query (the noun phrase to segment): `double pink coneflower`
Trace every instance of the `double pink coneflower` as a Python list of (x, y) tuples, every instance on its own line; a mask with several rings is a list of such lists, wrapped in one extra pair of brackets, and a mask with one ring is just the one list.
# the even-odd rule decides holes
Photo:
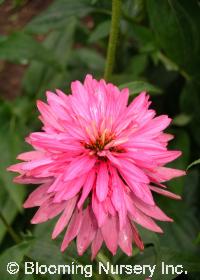
[(24, 207), (40, 207), (31, 221), (33, 224), (42, 223), (60, 214), (51, 238), (55, 238), (65, 229), (64, 239), (61, 248), (63, 252), (72, 240), (76, 238), (78, 255), (82, 255), (91, 244), (92, 258), (94, 258), (104, 242), (112, 254), (116, 253), (118, 246), (128, 255), (132, 254), (132, 242), (142, 250), (144, 246), (137, 229), (136, 223), (152, 231), (162, 232), (161, 228), (153, 220), (172, 221), (155, 203), (151, 192), (155, 192), (176, 199), (181, 197), (166, 190), (164, 182), (173, 178), (184, 175), (185, 171), (164, 167), (164, 165), (179, 157), (181, 153), (177, 151), (167, 151), (167, 142), (174, 137), (162, 131), (169, 125), (171, 120), (166, 115), (156, 116), (156, 112), (149, 108), (150, 103), (148, 95), (143, 91), (128, 107), (129, 90), (126, 88), (120, 91), (116, 86), (103, 80), (98, 81), (87, 75), (83, 84), (78, 81), (72, 82), (71, 86), (72, 94), (68, 96), (58, 89), (55, 94), (47, 91), (47, 100), (48, 104), (38, 101), (37, 105), (41, 114), (40, 119), (43, 123), (43, 131), (31, 133), (26, 140), (35, 150), (18, 155), (18, 159), (25, 161), (11, 166), (8, 170), (21, 173), (14, 179), (16, 183), (29, 184), (40, 184), (39, 188), (32, 192), (24, 204)]

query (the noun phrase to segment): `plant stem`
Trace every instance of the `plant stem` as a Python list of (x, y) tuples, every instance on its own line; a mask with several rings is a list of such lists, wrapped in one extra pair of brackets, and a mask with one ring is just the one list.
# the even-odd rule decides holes
[(114, 66), (115, 58), (117, 43), (118, 36), (120, 23), (121, 7), (121, 0), (112, 0), (112, 11), (111, 26), (109, 39), (107, 53), (106, 62), (105, 66), (104, 79), (108, 81), (113, 71)]
[[(96, 257), (96, 259), (100, 262), (101, 262), (105, 265), (107, 265), (108, 261), (110, 263), (109, 259), (102, 253), (100, 251)], [(112, 279), (117, 280), (121, 280), (121, 279), (118, 275), (112, 274), (111, 274), (109, 270), (109, 275)]]
[(10, 226), (1, 212), (0, 213), (0, 219), (6, 228), (8, 232), (12, 238), (15, 243), (17, 244), (21, 242), (21, 239), (11, 226)]

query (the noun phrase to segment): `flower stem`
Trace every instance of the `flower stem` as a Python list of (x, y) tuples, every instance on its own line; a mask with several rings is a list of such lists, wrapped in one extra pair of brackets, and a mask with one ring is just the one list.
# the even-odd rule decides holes
[(8, 232), (12, 238), (15, 243), (17, 244), (21, 242), (21, 239), (11, 226), (10, 226), (1, 212), (0, 213), (0, 219), (6, 228)]
[[(97, 260), (101, 262), (105, 265), (107, 265), (108, 261), (110, 263), (109, 259), (102, 253), (100, 251), (96, 257)], [(109, 272), (109, 275), (112, 279), (117, 280), (121, 280), (121, 278), (117, 275), (113, 274)]]
[(109, 39), (107, 53), (106, 62), (105, 66), (104, 79), (108, 81), (113, 71), (114, 66), (115, 58), (117, 43), (118, 36), (120, 23), (121, 7), (121, 0), (112, 0), (112, 11), (111, 26)]

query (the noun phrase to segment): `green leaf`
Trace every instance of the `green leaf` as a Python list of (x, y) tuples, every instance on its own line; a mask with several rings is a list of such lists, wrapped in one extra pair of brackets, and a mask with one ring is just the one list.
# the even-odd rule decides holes
[(143, 81), (136, 81), (132, 82), (120, 85), (119, 88), (121, 89), (125, 88), (129, 88), (130, 91), (130, 95), (136, 95), (143, 91), (147, 91), (148, 93), (152, 93), (158, 95), (156, 94), (161, 94), (161, 89), (156, 86), (153, 85), (147, 82)]
[(45, 65), (44, 65), (39, 62), (32, 62), (25, 75), (23, 81), (23, 90), (30, 95), (35, 96), (35, 93), (37, 93), (37, 97), (44, 96), (45, 90), (54, 90), (59, 87), (67, 81), (68, 73), (67, 75), (66, 67), (70, 57), (71, 57), (71, 47), (73, 43), (74, 38), (74, 34), (76, 27), (76, 18), (70, 18), (66, 27), (61, 30), (57, 30), (53, 32), (48, 36), (43, 44), (47, 49), (54, 50), (58, 61), (62, 66), (64, 70), (60, 72), (55, 71), (55, 69), (51, 69)]
[(180, 114), (174, 117), (173, 121), (173, 125), (179, 126), (183, 127), (182, 126), (188, 125), (186, 124), (190, 123), (191, 119), (192, 118), (188, 115), (183, 113), (181, 114)]
[(185, 85), (181, 93), (180, 100), (180, 107), (182, 112), (191, 116), (192, 117), (191, 121), (189, 125), (190, 132), (195, 141), (199, 146), (200, 144), (200, 136), (199, 138), (200, 132), (200, 112), (199, 108), (200, 100), (200, 94), (199, 96), (200, 86), (198, 82), (199, 81), (191, 81)]
[[(0, 109), (0, 124), (1, 128), (0, 133), (0, 150), (1, 156), (0, 167), (0, 171), (1, 175), (0, 180), (1, 185), (0, 192), (0, 210), (3, 215), (9, 224), (11, 224), (14, 218), (19, 211), (22, 212), (22, 202), (24, 199), (26, 192), (26, 186), (16, 185), (12, 182), (14, 175), (6, 171), (6, 168), (10, 165), (15, 163), (15, 159), (18, 153), (22, 151), (24, 147), (24, 137), (26, 132), (26, 128), (23, 123), (23, 118), (20, 116), (19, 120), (10, 110), (12, 109), (2, 101)], [(4, 226), (0, 220), (0, 242), (6, 232), (6, 228)], [(13, 102), (13, 108), (15, 108), (15, 104)]]
[(30, 32), (37, 33), (44, 33), (52, 29), (62, 28), (65, 27), (70, 19), (70, 17), (75, 16), (79, 18), (85, 16), (92, 11), (93, 11), (94, 7), (91, 5), (91, 1), (89, 0), (78, 0), (74, 1), (68, 0), (55, 0), (48, 8), (48, 9), (35, 18), (29, 23), (25, 29)]
[(141, 54), (146, 53), (151, 53), (156, 51), (157, 49), (154, 38), (152, 30), (150, 28), (140, 25), (136, 24), (132, 24), (129, 29), (131, 30), (128, 32), (132, 34), (134, 39), (135, 39), (139, 49), (139, 51)]
[(22, 32), (15, 32), (6, 38), (2, 41), (0, 41), (0, 58), (8, 61), (27, 64), (30, 60), (36, 60), (49, 64), (54, 68), (54, 66), (57, 70), (61, 68), (60, 67), (55, 56), (53, 52), (47, 49), (40, 43), (35, 40), (29, 35)]
[(111, 21), (109, 20), (101, 22), (99, 25), (98, 24), (94, 31), (92, 31), (89, 37), (89, 43), (93, 43), (98, 41), (99, 40), (108, 36), (109, 34)]
[(192, 162), (192, 163), (188, 165), (187, 170), (189, 169), (193, 166), (198, 165), (196, 164), (200, 164), (200, 159), (198, 159)]
[[(190, 272), (200, 272), (199, 261), (200, 261), (199, 257), (194, 255), (188, 254), (182, 254), (176, 251), (175, 249), (171, 250), (166, 247), (162, 247), (160, 250), (159, 255), (155, 255), (154, 247), (148, 247), (141, 253), (136, 256), (132, 257), (124, 257), (124, 259), (120, 260), (119, 265), (125, 264), (126, 265), (138, 265), (142, 267), (144, 265), (151, 265), (151, 267), (155, 264), (155, 268), (152, 279), (157, 280), (163, 279), (168, 280), (174, 279), (179, 275), (175, 273), (171, 273), (171, 270), (169, 270), (168, 275), (162, 268), (162, 261), (164, 265), (171, 265), (175, 266), (178, 265), (182, 265), (183, 275), (185, 271)], [(147, 268), (143, 273), (139, 273), (130, 275), (126, 274), (127, 275), (123, 274), (123, 279), (129, 280), (134, 279), (139, 280), (143, 280), (147, 277), (150, 277), (150, 272)]]
[(193, 1), (181, 0), (174, 1), (172, 0), (164, 1), (149, 0), (147, 3), (147, 9), (151, 25), (154, 32), (157, 44), (160, 49), (164, 51), (169, 58), (178, 65), (189, 73), (194, 74), (197, 72), (199, 63), (200, 36), (199, 23), (200, 25), (199, 16), (200, 8), (197, 1)]
[(33, 241), (25, 241), (16, 246), (11, 247), (3, 252), (0, 256), (0, 264), (1, 262), (0, 271), (1, 279), (17, 279), (19, 274), (18, 273), (16, 274), (10, 275), (7, 271), (6, 269), (9, 262), (16, 262), (20, 267), (21, 270), (23, 266), (21, 266), (21, 264), (23, 260), (25, 255), (27, 255), (30, 250), (33, 243)]
[(70, 61), (73, 64), (77, 62), (80, 63), (80, 62), (84, 64), (84, 65), (88, 67), (88, 69), (96, 71), (103, 71), (104, 66), (105, 64), (105, 60), (103, 56), (96, 51), (92, 49), (86, 48), (81, 48), (73, 51), (72, 54)]
[[(137, 54), (139, 55), (134, 55), (130, 60), (126, 70), (126, 73), (129, 73), (130, 75), (131, 80), (130, 81), (139, 79), (139, 78), (144, 71), (146, 67), (148, 62), (148, 58), (146, 54)], [(128, 79), (127, 82), (129, 82)]]

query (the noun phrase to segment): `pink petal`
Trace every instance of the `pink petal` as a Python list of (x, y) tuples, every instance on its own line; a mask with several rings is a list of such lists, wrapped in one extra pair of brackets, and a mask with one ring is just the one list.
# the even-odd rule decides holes
[(112, 173), (112, 189), (113, 189), (111, 198), (112, 202), (113, 205), (118, 212), (119, 217), (120, 229), (120, 231), (123, 227), (125, 223), (127, 214), (127, 211), (124, 198), (124, 186), (121, 180), (118, 176), (117, 173), (114, 168), (111, 169)]
[(135, 206), (145, 214), (151, 217), (161, 221), (165, 221), (172, 222), (173, 220), (164, 213), (159, 207), (155, 205), (153, 206), (146, 204), (140, 200), (136, 197), (133, 198)]
[(63, 131), (63, 127), (59, 124), (57, 118), (55, 114), (48, 105), (43, 102), (39, 100), (38, 99), (37, 104), (38, 109), (40, 112), (42, 117), (41, 119), (45, 125), (47, 125), (51, 126), (57, 130), (62, 131)]
[(108, 184), (109, 176), (108, 171), (107, 164), (103, 162), (101, 162), (99, 168), (97, 176), (96, 187), (96, 192), (97, 198), (98, 198), (100, 202), (105, 200), (106, 197), (108, 192)]
[(174, 160), (179, 157), (182, 153), (179, 151), (166, 151), (162, 153), (158, 153), (154, 155), (152, 155), (152, 158), (156, 160), (157, 164), (159, 164), (159, 165), (168, 163)]
[(75, 207), (77, 200), (77, 196), (67, 201), (65, 208), (66, 207), (61, 216), (57, 222), (55, 227), (54, 228), (52, 235), (52, 239), (55, 239), (63, 230), (67, 225), (71, 217)]
[(130, 224), (128, 220), (126, 222), (126, 226), (120, 230), (119, 235), (119, 242), (118, 240), (120, 248), (129, 256), (133, 255), (132, 254), (132, 232)]
[(90, 209), (90, 207), (88, 207), (84, 210), (83, 217), (83, 221), (79, 232), (77, 238), (77, 250), (79, 255), (82, 255), (88, 247), (94, 238), (97, 230), (97, 225), (93, 215)]
[(118, 170), (119, 168), (121, 174), (124, 174), (125, 180), (128, 179), (128, 181), (133, 181), (145, 183), (149, 183), (149, 180), (145, 173), (144, 173), (142, 169), (139, 168), (134, 164), (128, 160), (124, 159), (120, 159), (121, 167), (118, 167)]
[(145, 203), (151, 205), (155, 205), (155, 203), (152, 194), (150, 190), (149, 185), (143, 184), (142, 183), (140, 184), (136, 182), (128, 182), (128, 185), (133, 192), (134, 195), (140, 199)]
[(155, 173), (150, 175), (154, 178), (155, 178), (156, 181), (161, 182), (167, 181), (172, 179), (176, 177), (184, 176), (186, 174), (185, 171), (177, 169), (170, 168), (166, 167), (159, 167), (153, 172)]
[(84, 184), (87, 177), (87, 175), (85, 175), (78, 178), (75, 180), (70, 181), (66, 182), (64, 182), (62, 189), (63, 190), (60, 190), (56, 193), (54, 198), (54, 202), (60, 202), (64, 200), (66, 200), (66, 201), (72, 198), (79, 193)]
[(83, 204), (85, 200), (88, 196), (90, 192), (91, 191), (95, 181), (96, 175), (94, 170), (90, 171), (88, 175), (82, 190), (82, 193), (77, 205), (79, 209), (80, 208)]
[(167, 127), (168, 127), (171, 121), (171, 119), (166, 115), (162, 115), (153, 119), (144, 127), (140, 130), (138, 131), (137, 135), (143, 135), (143, 137), (148, 136), (156, 136), (163, 130)]
[(177, 199), (177, 200), (181, 199), (181, 196), (178, 195), (165, 190), (159, 188), (154, 186), (150, 186), (151, 190), (153, 190), (153, 191), (165, 196), (169, 197), (173, 199)]
[(96, 195), (93, 191), (92, 200), (92, 208), (97, 220), (98, 226), (101, 227), (104, 223), (107, 217), (107, 214), (104, 208), (103, 203), (104, 202), (99, 202), (99, 200), (98, 200)]
[(117, 250), (118, 240), (118, 236), (119, 232), (118, 225), (117, 217), (115, 216), (108, 216), (105, 222), (101, 228), (102, 235), (107, 247), (113, 255), (115, 255)]
[(79, 232), (82, 223), (83, 217), (82, 211), (76, 210), (72, 217), (72, 218), (69, 224), (61, 246), (61, 251), (63, 252), (68, 246), (71, 241), (76, 237)]
[(24, 202), (23, 207), (25, 208), (29, 208), (39, 206), (41, 206), (44, 202), (50, 198), (51, 194), (48, 194), (47, 191), (49, 187), (50, 184), (49, 183), (45, 183), (38, 187), (29, 195), (28, 199)]
[(131, 219), (135, 222), (152, 231), (153, 231), (161, 233), (163, 232), (161, 228), (157, 225), (156, 224), (152, 219), (144, 214), (139, 209), (135, 207), (134, 203), (127, 195), (126, 199), (127, 205), (127, 209), (130, 214)]
[(132, 222), (132, 228), (133, 238), (137, 247), (141, 250), (144, 250), (144, 245), (142, 240), (136, 227)]
[(17, 160), (18, 159), (26, 161), (41, 159), (44, 157), (44, 153), (43, 153), (39, 151), (30, 151), (28, 152), (22, 153), (17, 156)]
[(97, 160), (93, 157), (85, 156), (80, 156), (82, 157), (78, 157), (69, 164), (64, 175), (64, 181), (71, 180), (84, 174), (85, 173), (89, 172), (93, 167), (96, 161)]
[(91, 248), (92, 252), (92, 261), (95, 258), (102, 245), (103, 241), (103, 237), (102, 236), (101, 231), (102, 230), (98, 229), (95, 236), (94, 241), (93, 239)]
[(41, 205), (39, 209), (34, 216), (31, 221), (32, 224), (36, 224), (45, 222), (48, 220), (53, 218), (62, 212), (65, 207), (66, 203), (53, 203), (51, 198), (50, 198)]

